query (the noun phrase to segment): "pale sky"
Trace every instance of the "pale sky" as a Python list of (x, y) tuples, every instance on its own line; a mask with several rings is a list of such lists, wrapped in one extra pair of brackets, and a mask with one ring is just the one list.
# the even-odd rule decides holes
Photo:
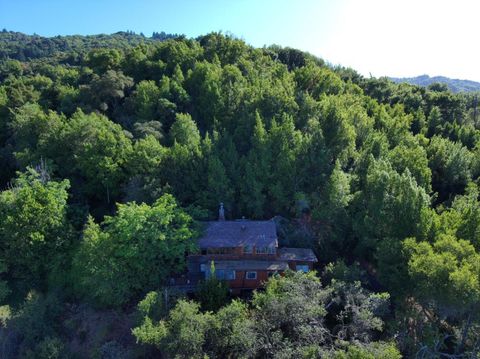
[(230, 32), (257, 47), (274, 44), (292, 47), (307, 51), (332, 63), (354, 68), (363, 75), (405, 77), (427, 74), (480, 81), (480, 52), (477, 48), (477, 38), (479, 33), (480, 1), (468, 0), (436, 0), (229, 0), (132, 0), (0, 0), (0, 28), (49, 36), (75, 34), (111, 33), (124, 30), (130, 30), (150, 36), (153, 31), (172, 33), (182, 33), (190, 37), (196, 37), (212, 31)]
[(312, 47), (311, 51), (322, 56), (332, 62), (350, 66), (365, 75), (371, 73), (375, 76), (387, 75), (395, 77), (415, 76), (425, 74), (480, 81), (480, 49), (478, 45), (480, 31), (480, 1), (455, 0), (457, 1), (409, 0), (396, 1), (380, 0), (352, 1), (343, 2), (336, 21), (331, 30), (333, 34), (321, 47)]

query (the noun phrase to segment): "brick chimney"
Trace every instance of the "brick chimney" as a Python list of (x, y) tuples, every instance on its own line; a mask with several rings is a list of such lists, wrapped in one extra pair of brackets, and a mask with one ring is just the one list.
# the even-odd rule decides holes
[(223, 203), (220, 203), (219, 211), (219, 215), (218, 220), (221, 221), (225, 221), (225, 212), (224, 208)]

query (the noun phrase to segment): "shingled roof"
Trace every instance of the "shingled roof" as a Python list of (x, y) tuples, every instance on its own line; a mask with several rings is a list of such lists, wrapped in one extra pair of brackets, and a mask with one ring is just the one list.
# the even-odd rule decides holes
[(235, 247), (243, 246), (270, 247), (277, 247), (278, 245), (275, 221), (270, 220), (268, 221), (258, 221), (240, 220), (238, 221), (211, 221), (205, 223), (205, 230), (203, 235), (198, 242), (200, 248), (212, 248)]

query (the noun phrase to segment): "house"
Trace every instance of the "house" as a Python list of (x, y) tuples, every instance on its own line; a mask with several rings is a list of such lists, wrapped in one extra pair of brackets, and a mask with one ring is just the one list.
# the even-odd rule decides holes
[(279, 248), (275, 222), (271, 220), (262, 221), (244, 220), (225, 220), (223, 205), (221, 204), (219, 212), (219, 220), (206, 222), (203, 235), (198, 241), (200, 252), (187, 258), (189, 277), (190, 283), (196, 283), (210, 276), (210, 267), (213, 260), (217, 278), (226, 280), (232, 292), (239, 292), (243, 290), (251, 290), (257, 288), (271, 276), (276, 273), (281, 273), (288, 269), (294, 270), (307, 271), (311, 270), (317, 258), (311, 249), (303, 248)]

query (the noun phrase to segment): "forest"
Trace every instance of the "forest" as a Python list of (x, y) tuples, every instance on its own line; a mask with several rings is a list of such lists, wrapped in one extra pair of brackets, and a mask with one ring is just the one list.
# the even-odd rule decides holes
[[(162, 32), (150, 37), (123, 31), (112, 35), (43, 37), (2, 30), (0, 37), (0, 358), (330, 358), (340, 359), (401, 358), (480, 358), (480, 127), (476, 93), (453, 93), (437, 82), (426, 87), (394, 83), (386, 78), (366, 78), (349, 68), (339, 67), (299, 50), (274, 45), (257, 49), (231, 35), (212, 33), (194, 39)], [(202, 220), (215, 219), (220, 201), (224, 203), (227, 218), (276, 219), (282, 244), (313, 249), (319, 261), (315, 272), (274, 276), (249, 298), (231, 298), (223, 282), (212, 279), (204, 282), (193, 298), (168, 288), (168, 277), (185, 270), (185, 253), (195, 253)]]

